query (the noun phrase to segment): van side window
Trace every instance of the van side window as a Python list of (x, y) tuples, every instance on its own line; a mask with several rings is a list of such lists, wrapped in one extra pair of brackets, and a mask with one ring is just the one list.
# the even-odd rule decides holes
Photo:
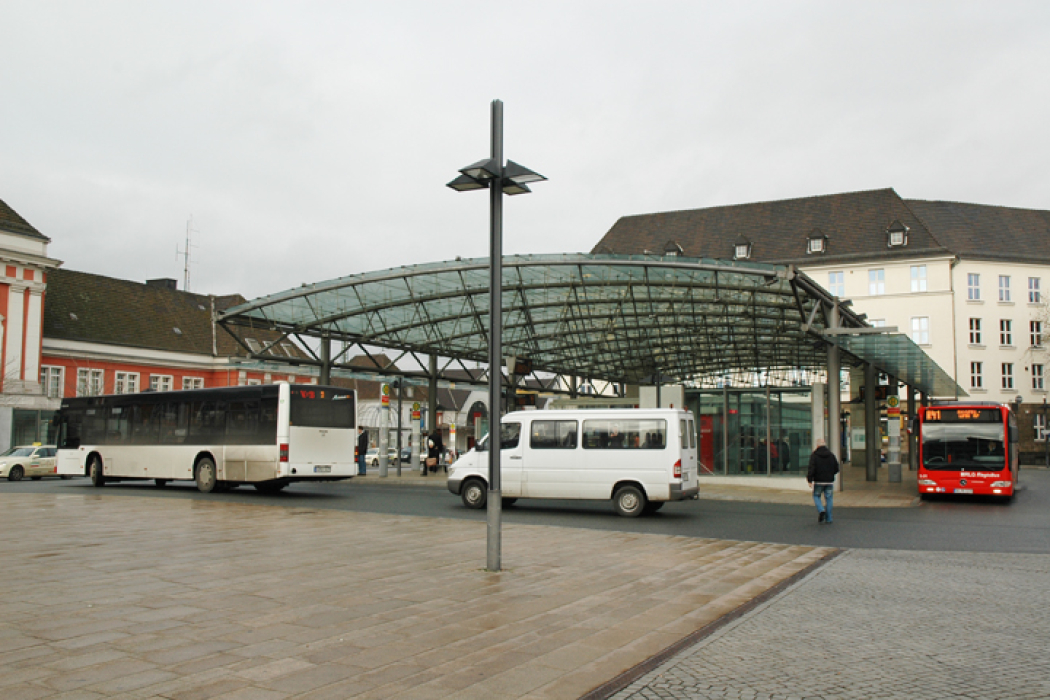
[(505, 423), (501, 425), (500, 435), (501, 437), (501, 449), (507, 449), (518, 447), (521, 427), (520, 423)]
[(692, 450), (696, 448), (696, 435), (695, 424), (693, 420), (689, 420), (688, 425), (689, 446)]
[(577, 442), (577, 421), (573, 420), (562, 421), (558, 420), (536, 420), (531, 423), (530, 448), (535, 449), (575, 449)]
[(667, 428), (666, 421), (662, 419), (635, 420), (631, 419), (617, 420), (583, 420), (583, 449), (664, 449), (667, 444)]

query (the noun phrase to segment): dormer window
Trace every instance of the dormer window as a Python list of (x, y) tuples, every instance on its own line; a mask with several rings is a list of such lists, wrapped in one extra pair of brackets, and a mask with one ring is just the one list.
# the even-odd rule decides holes
[(896, 220), (887, 228), (888, 244), (889, 247), (901, 247), (907, 245), (907, 235), (909, 228)]
[(742, 236), (739, 236), (734, 243), (734, 259), (739, 260), (743, 260), (750, 259), (752, 250), (752, 245), (750, 241)]
[(807, 239), (807, 254), (822, 254), (826, 252), (827, 248), (827, 238), (819, 229), (814, 229)]
[(664, 256), (676, 257), (683, 254), (683, 248), (675, 241), (667, 241), (664, 246)]

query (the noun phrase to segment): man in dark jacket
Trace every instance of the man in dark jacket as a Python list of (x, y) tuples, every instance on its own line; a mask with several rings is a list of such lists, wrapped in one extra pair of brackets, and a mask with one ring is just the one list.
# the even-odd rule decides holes
[(357, 448), (358, 476), (364, 476), (367, 474), (366, 469), (366, 455), (369, 444), (368, 434), (363, 428), (359, 426)]
[[(813, 497), (818, 513), (818, 522), (832, 523), (832, 512), (834, 483), (835, 475), (839, 473), (839, 464), (834, 454), (827, 447), (822, 439), (817, 441), (818, 446), (810, 456), (807, 475), (807, 481), (813, 488)], [(824, 504), (820, 501), (823, 494)]]

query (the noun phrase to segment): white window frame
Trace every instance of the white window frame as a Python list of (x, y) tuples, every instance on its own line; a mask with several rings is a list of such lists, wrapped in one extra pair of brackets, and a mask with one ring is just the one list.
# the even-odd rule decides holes
[(1006, 275), (999, 275), (999, 302), (1011, 302), (1010, 285), (1010, 276)]
[(182, 379), (182, 390), (200, 389), (204, 388), (204, 379), (200, 377), (194, 377), (184, 376)]
[(40, 382), (44, 396), (48, 398), (64, 398), (64, 372), (65, 368), (61, 366), (42, 365)]
[(1037, 277), (1028, 277), (1028, 299), (1029, 303), (1041, 303), (1041, 278)]
[(78, 368), (77, 373), (77, 381), (76, 396), (97, 396), (104, 394), (104, 382), (105, 370), (92, 368)]
[(1032, 320), (1030, 323), (1030, 342), (1032, 347), (1042, 347), (1042, 322), (1038, 320)]
[(807, 254), (821, 253), (825, 253), (825, 239), (822, 237), (812, 237), (807, 239)]
[(923, 292), (927, 291), (927, 265), (918, 265), (910, 267), (911, 283), (911, 292)]
[(981, 319), (976, 317), (971, 317), (969, 320), (969, 343), (972, 345), (981, 345), (982, 336)]
[(983, 389), (983, 362), (970, 362), (971, 384), (971, 388), (978, 389)]
[(150, 374), (150, 389), (153, 391), (171, 391), (173, 386), (173, 375), (166, 375)]
[(1006, 390), (1010, 390), (1014, 389), (1014, 377), (1013, 370), (1014, 366), (1013, 363), (1001, 363), (1002, 375), (1002, 389)]
[(885, 293), (885, 271), (883, 267), (878, 269), (871, 269), (868, 271), (869, 281), (869, 296), (884, 295)]
[(741, 243), (739, 244), (735, 244), (734, 249), (734, 259), (749, 259), (750, 257), (751, 243)]
[(1035, 413), (1033, 416), (1033, 420), (1034, 442), (1044, 442), (1046, 439), (1046, 433), (1045, 416), (1041, 413)]
[(1000, 346), (1012, 346), (1012, 319), (1000, 319)]
[(129, 394), (138, 392), (139, 382), (139, 372), (131, 372), (117, 371), (115, 373), (114, 394)]
[(1044, 364), (1031, 364), (1032, 378), (1032, 389), (1041, 391), (1045, 389), (1044, 378)]
[(980, 286), (980, 273), (967, 273), (967, 299), (970, 301), (981, 301)]
[(929, 317), (911, 317), (911, 336), (913, 341), (918, 345), (929, 345), (930, 332), (929, 329)]
[(829, 273), (829, 284), (828, 291), (833, 295), (839, 297), (845, 297), (844, 271), (834, 271)]

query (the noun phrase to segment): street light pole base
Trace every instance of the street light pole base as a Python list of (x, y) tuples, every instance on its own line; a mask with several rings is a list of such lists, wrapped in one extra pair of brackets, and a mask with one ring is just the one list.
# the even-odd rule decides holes
[(498, 573), (501, 569), (501, 511), (502, 507), (501, 490), (497, 489), (488, 490), (487, 511), (487, 571)]

